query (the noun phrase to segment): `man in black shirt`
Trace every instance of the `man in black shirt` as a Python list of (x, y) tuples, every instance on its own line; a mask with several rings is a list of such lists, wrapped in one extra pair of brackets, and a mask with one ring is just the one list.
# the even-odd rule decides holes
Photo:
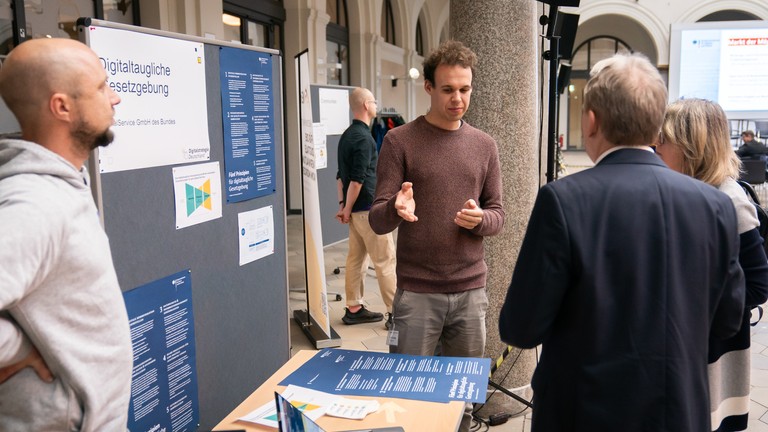
[(392, 302), (396, 288), (395, 261), (395, 252), (392, 234), (378, 235), (373, 232), (368, 221), (368, 212), (373, 201), (376, 184), (376, 169), (378, 158), (375, 142), (368, 127), (376, 114), (377, 103), (368, 89), (356, 88), (350, 93), (349, 102), (354, 118), (353, 122), (342, 135), (339, 142), (337, 184), (339, 207), (336, 218), (340, 223), (349, 224), (349, 251), (347, 256), (345, 285), (347, 309), (342, 320), (347, 325), (382, 321), (383, 314), (371, 311), (365, 308), (363, 299), (364, 289), (364, 280), (367, 269), (367, 254), (374, 265), (382, 297), (387, 309), (388, 318), (385, 325), (388, 330), (391, 324)]

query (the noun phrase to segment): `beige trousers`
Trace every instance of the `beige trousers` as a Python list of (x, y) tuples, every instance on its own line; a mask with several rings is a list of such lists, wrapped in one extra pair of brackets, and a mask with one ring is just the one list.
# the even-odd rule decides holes
[(349, 224), (349, 249), (346, 262), (345, 289), (347, 306), (352, 306), (364, 304), (363, 298), (364, 294), (364, 282), (367, 269), (369, 256), (374, 266), (382, 298), (388, 312), (392, 311), (392, 302), (396, 288), (395, 249), (392, 233), (384, 235), (378, 235), (371, 229), (368, 219), (368, 211), (352, 212)]

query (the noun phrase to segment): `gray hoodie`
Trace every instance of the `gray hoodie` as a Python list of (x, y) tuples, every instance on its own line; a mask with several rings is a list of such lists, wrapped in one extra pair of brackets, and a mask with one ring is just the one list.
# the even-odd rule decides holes
[(107, 237), (101, 227), (84, 170), (78, 170), (63, 158), (39, 145), (27, 141), (6, 139), (0, 141), (0, 275), (0, 368), (26, 357), (32, 345), (37, 347), (56, 379), (51, 383), (43, 382), (30, 367), (22, 370), (0, 386), (0, 431), (126, 431), (132, 368), (132, 352), (127, 314), (113, 265)]

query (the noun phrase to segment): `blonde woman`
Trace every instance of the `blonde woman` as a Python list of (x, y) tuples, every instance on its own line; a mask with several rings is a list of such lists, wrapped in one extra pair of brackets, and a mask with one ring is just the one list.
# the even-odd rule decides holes
[(740, 249), (739, 260), (745, 275), (746, 295), (745, 312), (741, 329), (735, 336), (725, 340), (710, 337), (708, 366), (712, 431), (741, 431), (747, 429), (750, 383), (750, 334), (749, 327), (750, 309), (765, 302), (768, 297), (768, 262), (758, 230), (759, 225), (754, 207), (736, 180), (739, 176), (740, 162), (731, 145), (727, 117), (719, 105), (710, 101), (698, 99), (685, 99), (673, 103), (667, 108), (656, 151), (663, 161), (672, 169), (707, 183), (727, 194), (731, 199), (736, 209), (740, 239)]

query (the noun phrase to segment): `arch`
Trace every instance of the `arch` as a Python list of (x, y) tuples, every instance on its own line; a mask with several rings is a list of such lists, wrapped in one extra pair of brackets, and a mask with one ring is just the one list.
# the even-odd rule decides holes
[(687, 12), (682, 15), (677, 22), (684, 23), (693, 23), (710, 14), (725, 10), (738, 10), (755, 16), (762, 20), (768, 20), (768, 5), (765, 1), (735, 0), (708, 0), (694, 5), (689, 8)]
[(423, 55), (425, 56), (432, 50), (435, 45), (433, 37), (434, 31), (432, 24), (431, 14), (427, 3), (425, 2), (416, 15), (415, 23), (421, 22), (422, 39), (424, 51)]
[(632, 18), (621, 15), (610, 14), (606, 14), (591, 18), (580, 24), (574, 45), (578, 45), (589, 39), (599, 36), (609, 37), (618, 39), (628, 46), (630, 46), (634, 52), (639, 52), (645, 54), (652, 63), (659, 64), (659, 53), (655, 42), (645, 27)]
[(434, 35), (434, 39), (436, 42), (435, 47), (442, 41), (441, 37), (445, 32), (446, 36), (446, 39), (450, 38), (450, 32), (449, 23), (450, 13), (449, 2), (446, 2), (437, 19), (435, 28), (436, 34)]
[[(407, 9), (401, 0), (383, 0), (381, 3), (378, 14), (379, 20), (376, 25), (381, 33), (381, 21), (385, 12), (387, 2), (391, 5), (392, 14), (394, 29), (393, 33), (394, 37), (395, 46), (404, 47), (406, 46), (406, 41), (409, 41), (408, 31), (409, 27), (407, 17), (408, 16)], [(386, 40), (386, 34), (382, 32), (381, 36)]]
[(652, 11), (640, 4), (636, 3), (629, 3), (625, 1), (611, 0), (607, 0), (586, 6), (580, 10), (580, 22), (585, 23), (591, 19), (604, 15), (620, 15), (638, 23), (650, 37), (655, 47), (657, 55), (656, 64), (667, 64), (669, 60), (669, 25), (661, 21)]
[(705, 16), (698, 20), (700, 22), (725, 21), (756, 20), (760, 18), (748, 12), (737, 10), (722, 10)]
[[(580, 43), (573, 51), (573, 57), (571, 61), (574, 73), (582, 73), (586, 74), (596, 62), (603, 59), (591, 59), (591, 42), (601, 40), (612, 40), (616, 45), (616, 52), (618, 52), (619, 45), (623, 45), (629, 52), (634, 52), (633, 48), (622, 39), (614, 36), (606, 35), (598, 35), (589, 38)], [(581, 69), (578, 65), (578, 56), (585, 47), (587, 51), (586, 67)]]
[(347, 1), (347, 24), (350, 34), (359, 34), (362, 32), (363, 24), (363, 14), (358, 1), (350, 0), (352, 1)]

